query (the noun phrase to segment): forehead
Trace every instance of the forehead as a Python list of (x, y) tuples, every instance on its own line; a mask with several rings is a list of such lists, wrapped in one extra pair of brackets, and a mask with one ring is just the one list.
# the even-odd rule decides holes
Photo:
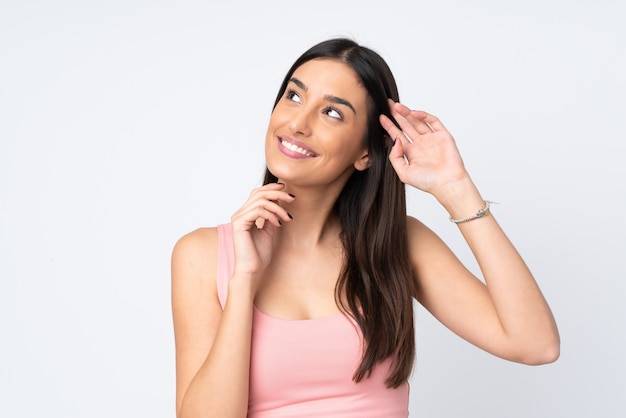
[(323, 58), (319, 58), (307, 62), (303, 64), (295, 70), (292, 77), (296, 78), (302, 82), (307, 87), (307, 91), (324, 95), (332, 95), (357, 103), (352, 104), (365, 104), (367, 96), (367, 92), (360, 80), (356, 72), (347, 64), (338, 60)]

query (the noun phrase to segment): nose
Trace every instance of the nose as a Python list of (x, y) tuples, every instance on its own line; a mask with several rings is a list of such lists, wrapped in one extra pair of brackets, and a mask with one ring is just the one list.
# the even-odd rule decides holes
[(290, 127), (292, 134), (297, 135), (306, 136), (310, 135), (311, 131), (311, 112), (303, 106), (291, 116)]

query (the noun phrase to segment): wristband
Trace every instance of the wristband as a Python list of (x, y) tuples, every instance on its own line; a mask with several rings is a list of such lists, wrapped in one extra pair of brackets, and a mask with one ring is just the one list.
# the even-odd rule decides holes
[(495, 203), (497, 202), (494, 202), (485, 200), (485, 207), (481, 209), (473, 215), (465, 218), (459, 219), (453, 219), (450, 215), (449, 219), (452, 223), (457, 224), (465, 223), (468, 222), (476, 220), (486, 216), (490, 213), (490, 204)]

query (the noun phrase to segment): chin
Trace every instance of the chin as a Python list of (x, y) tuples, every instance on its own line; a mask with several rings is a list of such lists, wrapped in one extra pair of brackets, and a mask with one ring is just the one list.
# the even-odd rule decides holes
[(286, 182), (290, 180), (294, 180), (298, 177), (295, 168), (287, 162), (283, 161), (278, 158), (274, 158), (270, 155), (268, 156), (266, 155), (265, 165), (267, 169), (273, 175), (277, 178), (281, 180), (281, 182)]

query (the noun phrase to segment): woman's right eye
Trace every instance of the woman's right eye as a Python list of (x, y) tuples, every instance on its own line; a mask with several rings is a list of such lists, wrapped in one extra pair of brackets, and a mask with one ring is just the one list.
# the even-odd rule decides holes
[(301, 102), (301, 98), (300, 97), (296, 92), (292, 90), (288, 90), (285, 95), (285, 96), (288, 100), (293, 101), (299, 103)]

